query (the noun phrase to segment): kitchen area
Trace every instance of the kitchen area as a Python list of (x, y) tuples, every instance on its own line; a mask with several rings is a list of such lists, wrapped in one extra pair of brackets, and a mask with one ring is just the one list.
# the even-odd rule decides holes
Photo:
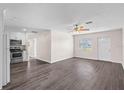
[(28, 50), (27, 52), (28, 48), (27, 50), (26, 38), (26, 34), (21, 32), (11, 32), (10, 35), (9, 44), (10, 42), (9, 46), (10, 44), (10, 62), (11, 64), (23, 62), (28, 61)]
[(22, 40), (12, 39), (10, 39), (10, 59), (11, 61), (9, 62), (14, 63), (23, 62), (24, 60), (24, 54), (26, 51), (26, 45), (22, 45)]
[(50, 45), (51, 43), (51, 31), (47, 29), (42, 29), (30, 28), (14, 26), (6, 26), (5, 29), (9, 36), (9, 38), (8, 42), (9, 42), (7, 46), (9, 50), (9, 54), (8, 52), (7, 56), (10, 56), (10, 63), (12, 64), (25, 62), (29, 62), (31, 58), (32, 59), (37, 59), (48, 62), (49, 63), (51, 63), (51, 55), (50, 57), (51, 51)]

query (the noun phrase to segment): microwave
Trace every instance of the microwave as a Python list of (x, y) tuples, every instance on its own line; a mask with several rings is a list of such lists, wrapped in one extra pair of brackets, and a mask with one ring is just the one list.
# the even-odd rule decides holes
[(22, 40), (18, 40), (10, 39), (10, 46), (18, 46), (22, 45)]

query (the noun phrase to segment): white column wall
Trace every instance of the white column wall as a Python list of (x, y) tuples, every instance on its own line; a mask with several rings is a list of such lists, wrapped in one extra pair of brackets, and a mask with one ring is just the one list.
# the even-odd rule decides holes
[[(2, 45), (1, 47), (2, 43), (2, 37), (3, 39), (1, 32), (0, 34), (0, 90), (2, 87), (2, 63), (3, 59), (2, 50)], [(1, 30), (1, 29), (0, 28), (0, 30)]]
[(3, 32), (2, 34), (3, 30), (3, 23), (2, 14), (2, 10), (0, 10), (0, 89), (2, 89), (2, 70), (3, 72), (2, 68), (3, 56), (2, 48), (4, 47), (2, 45), (3, 41)]
[(9, 34), (4, 31), (4, 13), (3, 9), (0, 9), (0, 89), (2, 89), (2, 86), (6, 85), (9, 81), (10, 83), (10, 56), (9, 53), (10, 55), (9, 50)]

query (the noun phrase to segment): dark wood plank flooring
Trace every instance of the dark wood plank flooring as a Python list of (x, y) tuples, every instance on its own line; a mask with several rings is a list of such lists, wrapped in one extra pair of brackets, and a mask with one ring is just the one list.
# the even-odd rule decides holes
[(5, 90), (48, 90), (113, 90), (111, 89), (117, 90), (124, 89), (124, 72), (121, 64), (108, 62), (98, 61), (85, 59), (77, 58), (72, 58), (70, 59), (69, 59), (58, 62), (51, 64), (46, 63), (42, 61), (40, 61), (33, 59), (29, 62), (25, 62), (11, 65), (11, 83), (10, 83), (6, 86), (2, 88)]

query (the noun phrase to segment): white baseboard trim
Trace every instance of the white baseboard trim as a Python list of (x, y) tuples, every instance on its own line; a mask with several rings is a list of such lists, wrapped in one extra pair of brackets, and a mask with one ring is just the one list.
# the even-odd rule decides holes
[(124, 68), (124, 66), (123, 61), (119, 61), (119, 62), (112, 61), (102, 60), (97, 59), (93, 58), (95, 59), (91, 58), (85, 58), (77, 56), (74, 57), (85, 59), (94, 60), (96, 60), (108, 62), (117, 63), (122, 64), (123, 70)]
[(124, 71), (124, 64), (121, 63), (123, 68)]
[(34, 59), (36, 59), (47, 62), (47, 63), (51, 63), (52, 62), (47, 60), (36, 58)]
[(74, 58), (72, 57), (69, 57), (65, 58), (52, 61), (50, 62), (53, 63), (58, 62), (64, 60), (71, 58)]

